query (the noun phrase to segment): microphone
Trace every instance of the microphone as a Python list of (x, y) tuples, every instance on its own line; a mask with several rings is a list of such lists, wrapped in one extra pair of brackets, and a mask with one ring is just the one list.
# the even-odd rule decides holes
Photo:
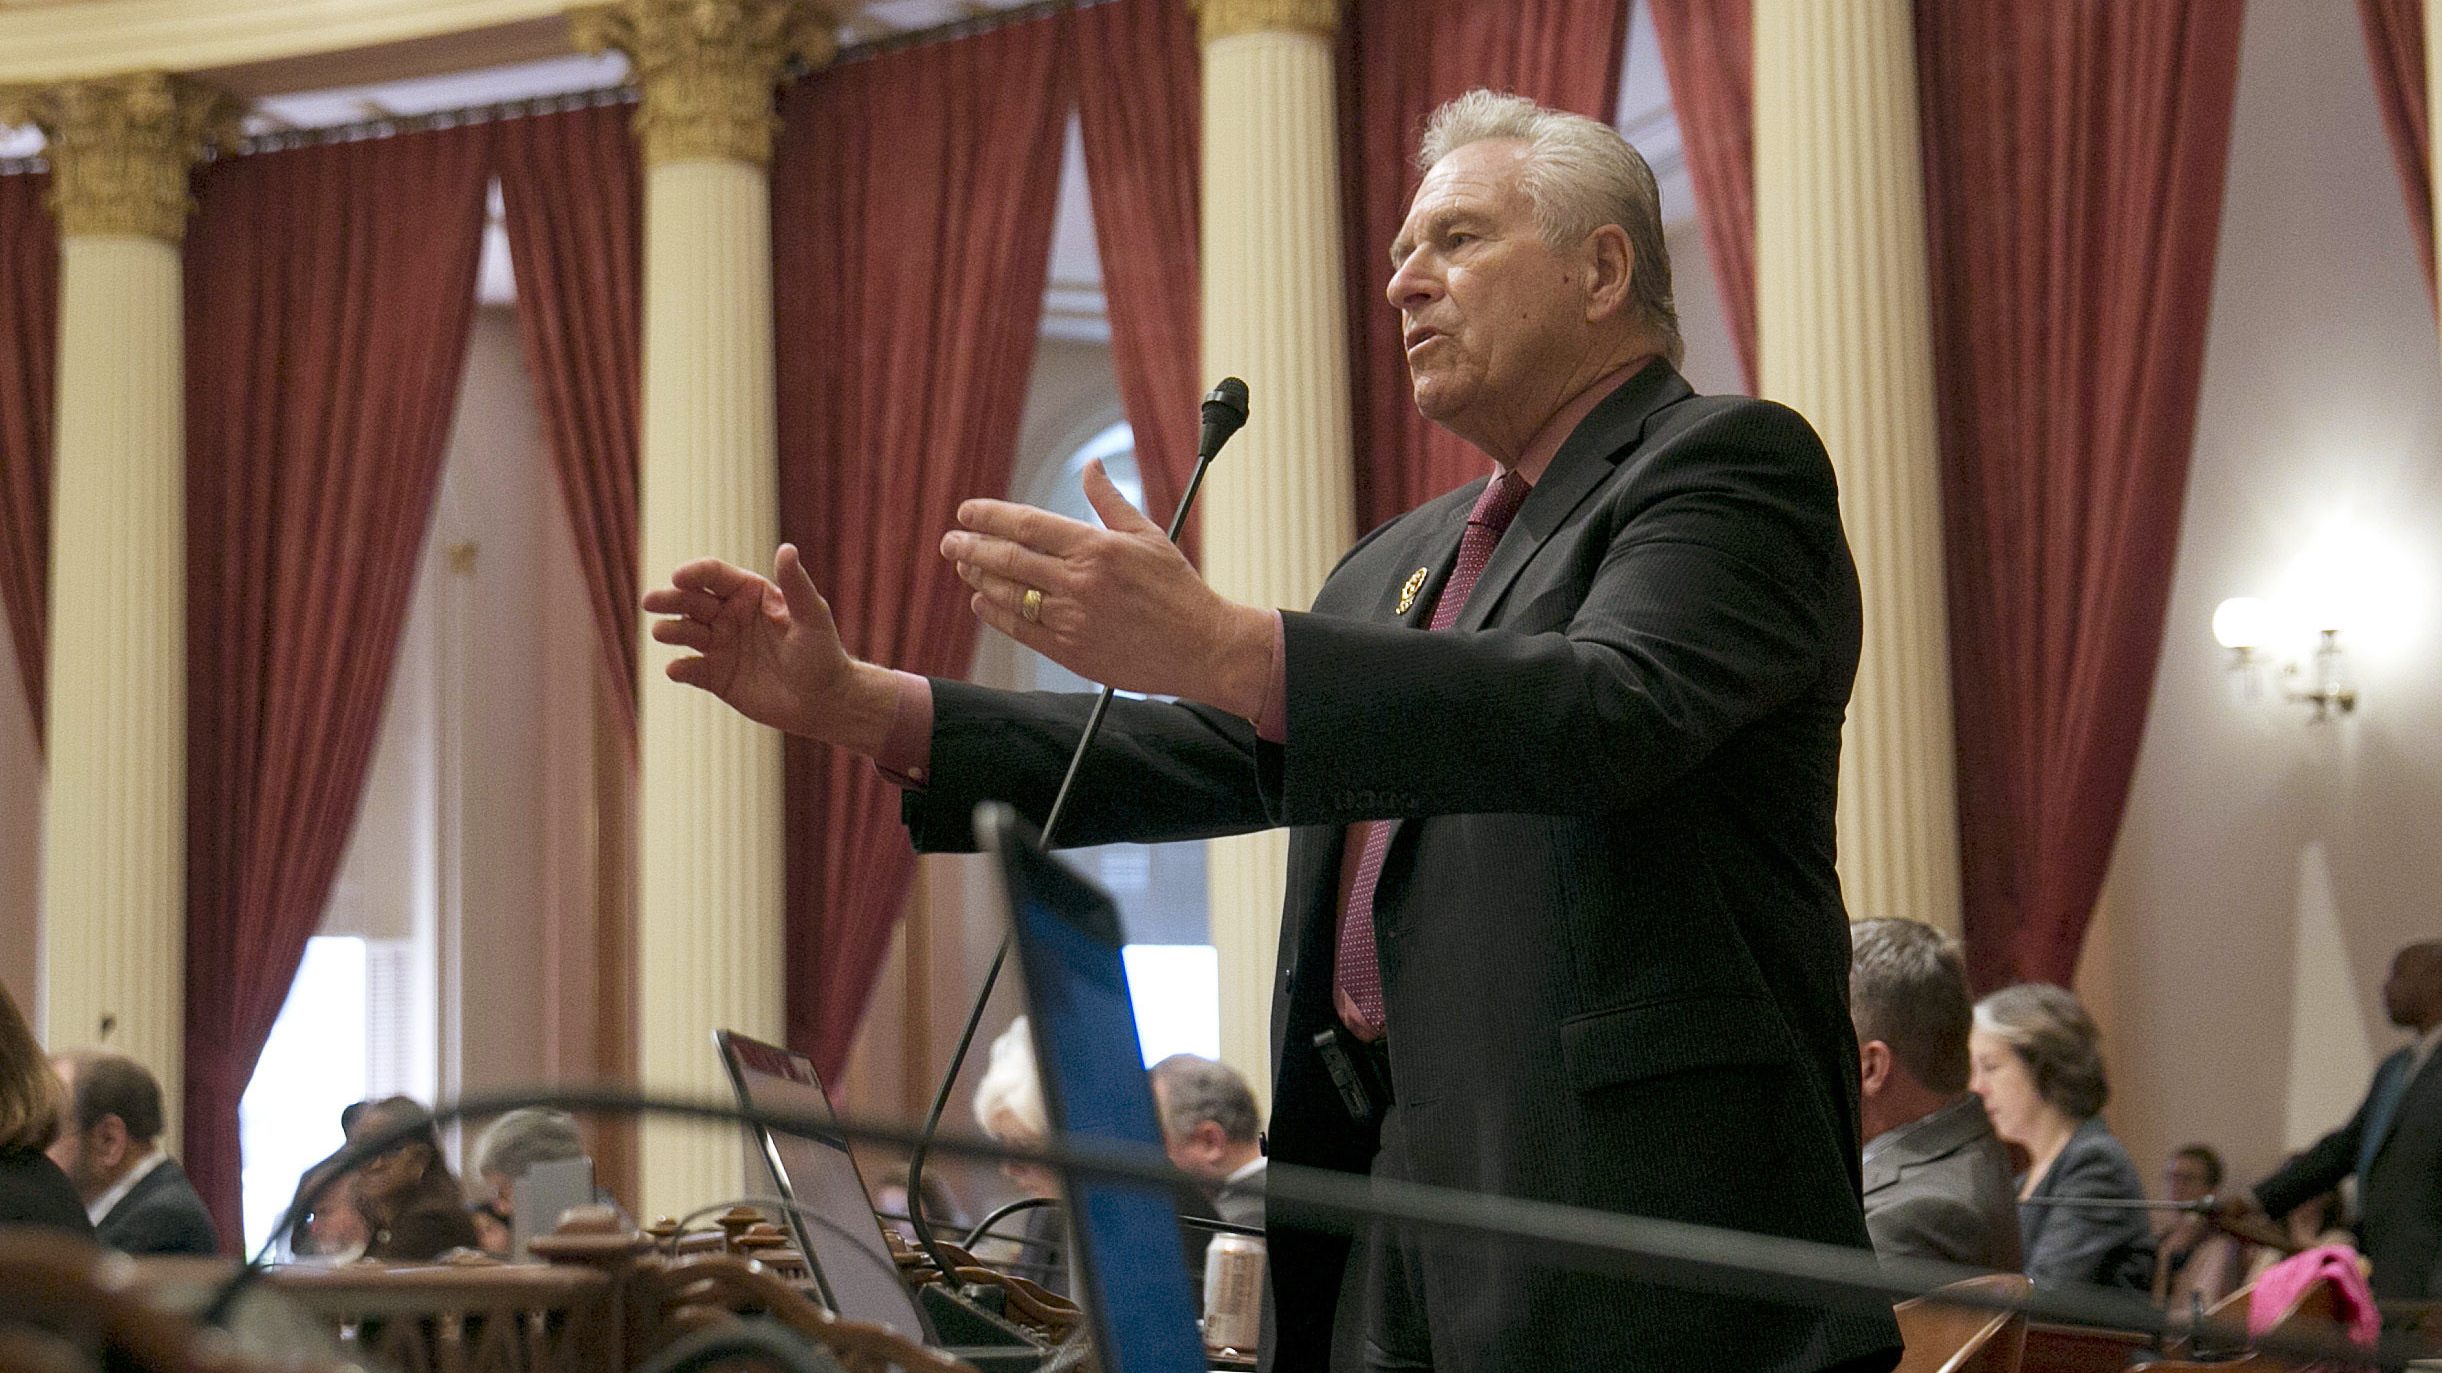
[[(1240, 378), (1230, 377), (1224, 379), (1208, 392), (1201, 405), (1201, 427), (1196, 476), (1200, 478), (1203, 464), (1208, 462), (1247, 420), (1249, 407), (1247, 386)], [(1175, 543), (1179, 530), (1179, 522), (1175, 518), (1169, 534)], [(1182, 500), (1180, 509), (1182, 513), (1192, 501), (1192, 485), (1189, 496)]]
[[(1201, 424), (1197, 460), (1166, 533), (1175, 545), (1213, 460), (1229, 439), (1245, 424), (1249, 413), (1248, 387), (1242, 379), (1227, 376), (1206, 394), (1201, 405)], [(907, 1195), (919, 1198), (925, 1159), (1011, 947), (1011, 936), (1006, 932), (980, 986), (908, 1162)], [(1113, 699), (1114, 689), (1106, 684), (1094, 704), (1041, 829), (1041, 844), (1049, 851), (1084, 760)], [(918, 1204), (910, 1206), (910, 1221), (918, 1242), (944, 1278), (945, 1289), (953, 1272)]]

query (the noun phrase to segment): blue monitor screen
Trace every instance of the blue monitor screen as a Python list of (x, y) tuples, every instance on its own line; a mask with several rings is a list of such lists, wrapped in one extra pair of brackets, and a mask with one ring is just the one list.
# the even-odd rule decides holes
[[(1162, 1141), (1125, 975), (1116, 916), (1108, 897), (1035, 849), (1030, 839), (1004, 835), (999, 848), (1026, 984), (1043, 1083), (1054, 1126), (1065, 1133), (1160, 1148)], [(1206, 1367), (1173, 1191), (1161, 1185), (1071, 1175), (1066, 1179), (1076, 1247), (1104, 1367), (1114, 1373), (1199, 1373)]]

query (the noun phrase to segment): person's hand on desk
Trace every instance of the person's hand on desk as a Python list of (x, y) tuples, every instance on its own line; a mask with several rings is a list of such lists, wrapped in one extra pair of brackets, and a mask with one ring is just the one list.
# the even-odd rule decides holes
[(889, 733), (898, 694), (891, 672), (852, 658), (844, 648), (829, 608), (806, 572), (794, 544), (778, 548), (771, 579), (716, 559), (697, 559), (677, 569), (668, 585), (645, 594), (642, 609), (663, 617), (650, 627), (655, 640), (692, 651), (669, 662), (664, 670), (671, 680), (703, 689), (755, 722), (871, 755)]
[(1005, 501), (969, 500), (958, 509), (959, 527), (943, 537), (941, 551), (974, 590), (972, 609), (987, 625), (1088, 679), (1132, 692), (1188, 698), (1251, 718), (1261, 707), (1270, 679), (1274, 613), (1230, 602), (1210, 589), (1160, 527), (1129, 505), (1098, 462), (1087, 465), (1082, 485), (1104, 528)]

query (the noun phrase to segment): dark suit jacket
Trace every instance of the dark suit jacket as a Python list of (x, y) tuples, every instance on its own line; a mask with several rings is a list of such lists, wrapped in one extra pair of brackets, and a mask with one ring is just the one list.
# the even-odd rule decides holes
[(2098, 1116), (2083, 1121), (2027, 1201), (2018, 1205), (2026, 1274), (2040, 1283), (2077, 1283), (2149, 1291), (2156, 1244), (2146, 1213), (2135, 1209), (2082, 1207), (2060, 1204), (2081, 1199), (2144, 1200), (2145, 1194), (2138, 1170), (2122, 1145)]
[(1213, 1203), (1221, 1219), (1232, 1224), (1260, 1227), (1264, 1223), (1267, 1159), (1258, 1159), (1252, 1172), (1234, 1181), (1225, 1181), (1216, 1187), (1213, 1194)]
[(1980, 1099), (1970, 1096), (1870, 1143), (1863, 1163), (1863, 1199), (1866, 1223), (1878, 1257), (1935, 1259), (2004, 1271), (2018, 1271), (2023, 1260), (2011, 1165), (2007, 1150), (1994, 1134)]
[[(1375, 916), (1407, 1175), (1418, 1182), (1867, 1247), (1858, 1197), (1856, 1053), (1845, 1003), (1848, 936), (1832, 857), (1839, 732), (1859, 649), (1859, 603), (1827, 456), (1802, 418), (1769, 402), (1694, 397), (1673, 369), (1655, 362), (1608, 397), (1562, 446), (1488, 563), (1453, 633), (1422, 633), (1481, 481), (1374, 530), (1335, 569), (1309, 614), (1286, 614), (1287, 744), (1259, 742), (1245, 721), (1198, 707), (1119, 700), (1078, 784), (1061, 842), (1156, 841), (1293, 825), (1273, 1019), (1272, 1161), (1363, 1172), (1377, 1137), (1352, 1125), (1310, 1042), (1332, 1011), (1333, 923), (1345, 825), (1399, 818), (1376, 891)], [(1740, 1303), (1562, 1273), (1523, 1246), (1473, 1241), (1432, 1252), (1422, 1274), (1437, 1361), (1444, 1370), (1535, 1368), (1813, 1370), (1861, 1357), (1887, 1369), (1898, 1345), (1889, 1319)], [(966, 847), (975, 802), (1003, 798), (1032, 818), (1045, 812), (1089, 703), (938, 683), (929, 786), (906, 799), (912, 835), (926, 849)], [(1285, 1226), (1276, 1211), (1269, 1245), (1281, 1370), (1323, 1366), (1347, 1241)], [(1397, 596), (1418, 568), (1429, 582), (1404, 615)]]
[(90, 1240), (94, 1231), (86, 1210), (69, 1178), (39, 1149), (0, 1151), (0, 1226), (25, 1226), (61, 1230)]
[[(2442, 1298), (2442, 1067), (2442, 1051), (2429, 1056), (2411, 1084), (2366, 1176), (2359, 1177), (2359, 1245), (2372, 1266), (2371, 1286), (2377, 1298), (2404, 1299)], [(2351, 1120), (2255, 1187), (2258, 1200), (2275, 1218), (2333, 1187), (2356, 1170), (2373, 1094), (2372, 1089)], [(2385, 1061), (2385, 1071), (2411, 1053), (2404, 1048)]]
[(95, 1226), (96, 1237), (103, 1245), (133, 1255), (172, 1254), (213, 1255), (219, 1252), (218, 1234), (208, 1210), (176, 1161), (166, 1159), (143, 1178)]

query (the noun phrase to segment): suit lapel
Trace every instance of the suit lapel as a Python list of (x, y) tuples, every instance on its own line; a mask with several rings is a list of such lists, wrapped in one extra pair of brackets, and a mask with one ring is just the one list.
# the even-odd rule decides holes
[(1595, 408), (1562, 445), (1495, 549), (1453, 629), (1462, 632), (1483, 628), (1520, 572), (1577, 508), (1641, 440), (1648, 421), (1661, 408), (1694, 393), (1669, 363), (1656, 359), (1623, 384)]
[(1458, 544), (1475, 501), (1490, 480), (1489, 476), (1464, 488), (1464, 499), (1452, 498), (1433, 517), (1416, 520), (1414, 530), (1405, 531), (1400, 555), (1395, 564), (1399, 574), (1382, 591), (1371, 618), (1421, 629), (1427, 627), (1435, 604), (1454, 567)]
[(2414, 1046), (2395, 1051), (2378, 1071), (2374, 1094), (2376, 1098), (2376, 1117), (2368, 1121), (2366, 1137), (2361, 1141), (2358, 1177), (2360, 1186), (2405, 1114), (2408, 1100), (2421, 1084), (2434, 1075), (2436, 1063), (2442, 1060), (2442, 1051), (2428, 1056), (2411, 1077), (2409, 1070)]
[[(1535, 554), (1637, 443), (1655, 411), (1694, 392), (1667, 362), (1657, 359), (1617, 388), (1595, 408), (1562, 445), (1499, 542), (1450, 631), (1463, 632), (1483, 628), (1509, 586)], [(1429, 575), (1428, 591), (1401, 621), (1421, 628), (1429, 624), (1430, 612), (1455, 564), (1458, 543), (1474, 501), (1453, 507), (1453, 517), (1435, 523), (1437, 571)], [(1413, 846), (1414, 825), (1394, 820), (1377, 889), (1377, 911), (1404, 878), (1406, 855)], [(1482, 484), (1467, 489), (1480, 495)]]

